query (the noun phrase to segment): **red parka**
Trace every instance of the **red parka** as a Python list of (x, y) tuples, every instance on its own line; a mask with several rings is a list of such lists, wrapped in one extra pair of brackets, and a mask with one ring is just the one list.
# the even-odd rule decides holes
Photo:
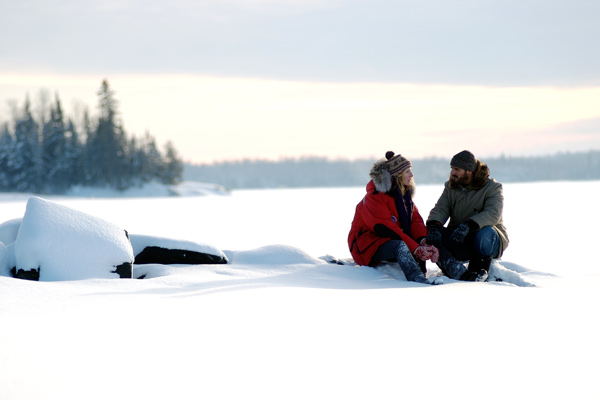
[(384, 243), (393, 238), (381, 236), (375, 233), (383, 231), (391, 233), (404, 241), (412, 253), (419, 246), (419, 242), (427, 235), (427, 229), (416, 206), (413, 207), (410, 231), (410, 235), (405, 234), (399, 224), (399, 218), (394, 197), (391, 193), (385, 193), (377, 191), (374, 184), (372, 180), (366, 186), (367, 194), (356, 207), (355, 215), (348, 238), (349, 249), (354, 260), (360, 265), (371, 265), (371, 260), (377, 249)]

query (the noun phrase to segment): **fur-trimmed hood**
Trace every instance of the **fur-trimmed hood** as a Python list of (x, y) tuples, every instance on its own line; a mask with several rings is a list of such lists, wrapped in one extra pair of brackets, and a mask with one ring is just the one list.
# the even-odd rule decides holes
[(393, 185), (392, 178), (387, 161), (388, 160), (383, 159), (374, 163), (370, 171), (370, 176), (374, 184), (377, 191), (384, 193), (386, 193), (390, 191)]
[[(372, 180), (377, 191), (383, 193), (387, 193), (391, 191), (397, 184), (391, 174), (387, 160), (383, 159), (374, 163), (370, 171), (370, 176)], [(411, 193), (411, 198), (414, 191), (414, 186), (411, 185), (408, 189)]]

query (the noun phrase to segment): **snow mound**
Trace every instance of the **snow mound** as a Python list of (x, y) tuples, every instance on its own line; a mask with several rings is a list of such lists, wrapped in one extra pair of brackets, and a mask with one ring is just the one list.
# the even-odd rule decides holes
[(187, 181), (179, 184), (170, 188), (172, 194), (179, 196), (194, 196), (217, 195), (229, 195), (231, 194), (230, 190), (220, 185), (208, 183), (196, 182), (191, 181)]
[(130, 273), (134, 258), (133, 251), (125, 230), (111, 223), (71, 208), (36, 197), (31, 197), (27, 202), (25, 215), (21, 221), (14, 247), (14, 254), (17, 271), (39, 270), (39, 280), (48, 281), (73, 280), (92, 278), (120, 278), (119, 267), (129, 268)]
[(17, 218), (5, 222), (0, 225), (0, 241), (6, 245), (13, 243), (16, 239), (22, 219), (23, 218)]
[(66, 195), (68, 196), (85, 197), (126, 198), (168, 197), (175, 196), (195, 196), (218, 195), (229, 195), (230, 191), (226, 188), (220, 185), (208, 183), (194, 182), (190, 181), (181, 183), (176, 185), (167, 185), (156, 182), (151, 182), (135, 187), (120, 191), (112, 188), (102, 188), (79, 186), (72, 187)]
[(9, 276), (10, 270), (10, 260), (11, 258), (9, 250), (1, 241), (0, 243), (0, 276)]
[(318, 264), (323, 262), (311, 256), (299, 249), (295, 247), (287, 245), (269, 245), (260, 248), (235, 252), (229, 258), (232, 264), (243, 264), (259, 266), (264, 265), (270, 266), (277, 265), (304, 264)]
[(528, 272), (528, 270), (516, 264), (497, 261), (493, 259), (489, 270), (488, 281), (500, 281), (523, 287), (532, 287), (536, 286), (533, 282), (522, 274)]

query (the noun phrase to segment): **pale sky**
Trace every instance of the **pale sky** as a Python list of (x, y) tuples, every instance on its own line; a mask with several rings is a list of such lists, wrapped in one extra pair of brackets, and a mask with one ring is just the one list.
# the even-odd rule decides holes
[(83, 106), (96, 113), (97, 92), (103, 79), (107, 79), (115, 92), (126, 132), (136, 136), (148, 131), (161, 145), (170, 139), (186, 161), (205, 162), (245, 158), (275, 158), (314, 155), (336, 158), (380, 157), (389, 149), (413, 158), (448, 156), (468, 147), (481, 158), (500, 155), (529, 155), (600, 149), (600, 53), (596, 50), (600, 32), (600, 3), (595, 0), (437, 0), (219, 0), (189, 1), (125, 0), (101, 2), (24, 0), (0, 5), (0, 121), (10, 121), (15, 102), (21, 108), (27, 94), (35, 107), (40, 102), (40, 92), (58, 93), (67, 115), (78, 119)]

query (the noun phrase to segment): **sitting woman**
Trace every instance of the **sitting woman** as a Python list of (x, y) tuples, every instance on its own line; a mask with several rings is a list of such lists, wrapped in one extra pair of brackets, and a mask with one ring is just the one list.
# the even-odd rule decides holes
[(433, 283), (426, 278), (425, 261), (430, 260), (435, 263), (439, 255), (437, 248), (426, 244), (427, 229), (412, 199), (415, 189), (411, 161), (388, 150), (386, 158), (376, 162), (372, 167), (370, 173), (371, 181), (367, 184), (365, 197), (358, 203), (348, 238), (349, 247), (353, 258), (358, 264), (375, 267), (383, 261), (396, 261), (409, 281), (427, 284)]

